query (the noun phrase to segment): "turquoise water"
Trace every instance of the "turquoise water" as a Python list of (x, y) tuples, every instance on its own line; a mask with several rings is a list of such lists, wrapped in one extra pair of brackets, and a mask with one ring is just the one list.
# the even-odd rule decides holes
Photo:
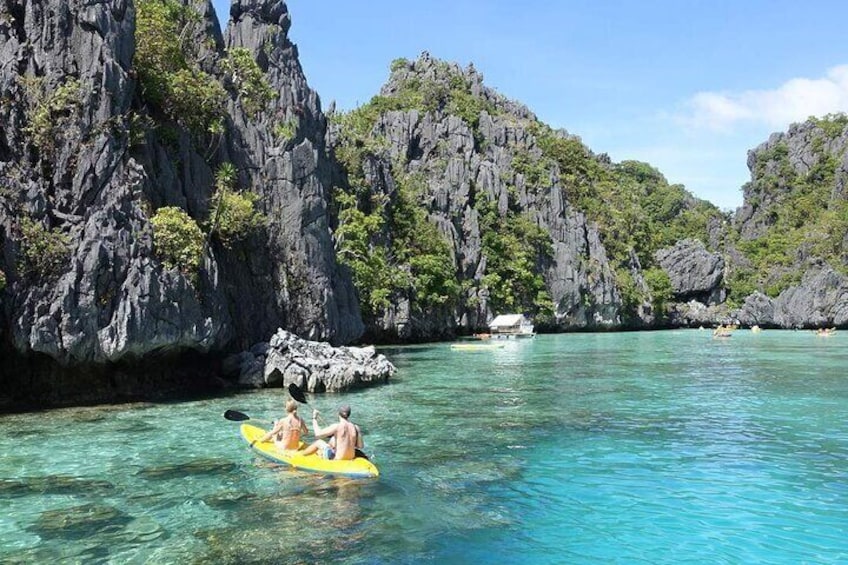
[(353, 405), (352, 419), (364, 427), (367, 448), (383, 474), (378, 480), (325, 479), (256, 460), (240, 440), (237, 425), (221, 418), (225, 409), (240, 409), (255, 418), (279, 418), (284, 396), (280, 389), (192, 402), (87, 408), (0, 417), (0, 562), (165, 563), (329, 563), (845, 563), (848, 551), (848, 332), (824, 339), (809, 332), (736, 332), (731, 339), (713, 340), (709, 331), (541, 336), (488, 351), (452, 351), (446, 343), (384, 350), (400, 369), (392, 384), (352, 394), (314, 396), (311, 403), (329, 415), (342, 400)]

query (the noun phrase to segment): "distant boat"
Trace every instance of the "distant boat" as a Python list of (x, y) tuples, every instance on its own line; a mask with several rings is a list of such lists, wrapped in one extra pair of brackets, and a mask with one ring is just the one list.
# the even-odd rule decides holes
[(736, 326), (727, 326), (719, 325), (713, 332), (713, 338), (727, 338), (732, 337), (732, 333)]
[(507, 314), (497, 316), (489, 323), (490, 335), (490, 339), (521, 338), (531, 338), (535, 336), (533, 323), (521, 314)]
[(829, 337), (833, 335), (836, 331), (835, 327), (831, 328), (821, 328), (815, 331), (817, 336), (825, 337)]
[(490, 342), (486, 343), (455, 343), (451, 344), (451, 349), (461, 351), (482, 351), (502, 348), (505, 347), (505, 343), (497, 343)]
[(762, 331), (761, 328), (757, 325), (755, 325), (751, 327), (751, 332), (754, 333), (759, 333)]
[(487, 333), (478, 333), (467, 339), (478, 340), (487, 340), (491, 339), (491, 335)]

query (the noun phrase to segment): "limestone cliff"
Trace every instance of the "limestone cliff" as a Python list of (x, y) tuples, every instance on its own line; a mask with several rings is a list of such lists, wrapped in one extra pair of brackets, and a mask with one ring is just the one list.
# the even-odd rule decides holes
[[(694, 235), (708, 242), (707, 217), (719, 217), (716, 209), (668, 183), (656, 170), (640, 162), (611, 163), (605, 155), (595, 155), (577, 137), (542, 124), (530, 110), (485, 86), (481, 75), (471, 66), (464, 69), (423, 54), (416, 61), (395, 60), (388, 82), (370, 103), (350, 113), (334, 117), (329, 140), (340, 163), (336, 184), (341, 187), (337, 235), (342, 259), (352, 266), (363, 297), (368, 333), (382, 339), (426, 339), (483, 329), (494, 314), (517, 311), (531, 314), (540, 329), (552, 331), (644, 327), (663, 322), (657, 311), (673, 296), (659, 296), (644, 277), (645, 270), (662, 273), (652, 253), (663, 243), (672, 244), (678, 236)], [(401, 241), (397, 207), (409, 218), (413, 209), (424, 210), (427, 221), (438, 227), (438, 235), (448, 243), (452, 274), (462, 286), (454, 295), (442, 287), (439, 301), (429, 301), (420, 288), (431, 280), (403, 258), (416, 243)], [(383, 280), (373, 274), (393, 269), (410, 276)], [(392, 297), (383, 304), (367, 292), (379, 287)], [(667, 229), (664, 237), (648, 236), (656, 225)], [(382, 252), (386, 259), (374, 260)]]
[(737, 315), (741, 322), (787, 328), (832, 326), (846, 324), (848, 276), (848, 116), (832, 115), (793, 125), (787, 132), (774, 134), (764, 143), (750, 152), (747, 158), (752, 180), (744, 186), (744, 203), (735, 216), (732, 235), (726, 246), (730, 275), (728, 284), (732, 300), (741, 307)]
[[(748, 154), (752, 180), (744, 186), (744, 204), (734, 215), (726, 214), (668, 181), (648, 164), (629, 161), (616, 163), (584, 146), (577, 137), (542, 124), (529, 109), (487, 88), (477, 70), (434, 59), (425, 53), (416, 60), (393, 61), (388, 82), (369, 103), (349, 113), (333, 115), (328, 139), (339, 164), (333, 184), (337, 186), (334, 227), (340, 259), (351, 267), (362, 298), (368, 335), (381, 340), (429, 339), (484, 329), (486, 320), (508, 310), (532, 315), (541, 329), (551, 331), (693, 326), (738, 323), (787, 328), (845, 324), (845, 290), (848, 280), (848, 119), (843, 114), (814, 119), (776, 135)], [(431, 283), (447, 278), (444, 270), (424, 268), (409, 259), (415, 249), (433, 264), (448, 263), (459, 288)], [(426, 232), (426, 240), (443, 240), (447, 246), (420, 249), (404, 231)], [(431, 234), (425, 223), (439, 228)]]
[[(284, 327), (306, 337), (341, 343), (357, 339), (363, 328), (350, 276), (336, 264), (327, 214), (330, 167), (324, 147), (326, 123), (317, 94), (308, 87), (287, 32), (291, 21), (285, 3), (271, 0), (244, 0), (233, 2), (227, 36), (223, 38), (211, 2), (159, 3), (173, 13), (188, 14), (181, 39), (191, 49), (188, 66), (227, 95), (217, 130), (193, 130), (185, 116), (160, 111), (152, 91), (143, 92), (136, 50), (136, 25), (145, 1), (109, 0), (101, 2), (8, 0), (0, 3), (0, 182), (0, 272), (5, 273), (6, 287), (2, 294), (0, 382), (4, 399), (43, 396), (61, 403), (73, 395), (109, 397), (144, 388), (165, 372), (207, 374), (216, 353), (250, 346)], [(209, 226), (216, 171), (226, 162), (235, 166), (238, 189), (258, 195), (256, 206), (266, 219), (261, 229), (229, 246), (210, 234), (205, 240), (196, 274), (169, 267), (155, 251), (150, 217), (164, 207), (178, 207), (200, 226)], [(247, 112), (242, 93), (227, 82), (224, 61), (242, 47), (259, 68), (271, 93), (259, 111)], [(96, 385), (87, 393), (72, 385), (59, 392), (44, 375), (113, 374), (126, 374), (126, 386)], [(207, 354), (203, 357), (176, 355), (188, 351)]]

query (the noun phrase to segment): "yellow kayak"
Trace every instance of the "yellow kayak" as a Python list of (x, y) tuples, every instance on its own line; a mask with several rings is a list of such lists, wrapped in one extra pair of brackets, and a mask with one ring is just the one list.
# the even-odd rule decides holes
[(506, 344), (502, 343), (493, 343), (455, 343), (451, 344), (451, 349), (463, 351), (480, 351), (504, 348)]
[(277, 448), (273, 441), (258, 442), (267, 432), (261, 428), (244, 422), (241, 426), (241, 435), (249, 444), (256, 439), (257, 443), (253, 445), (252, 450), (263, 457), (274, 462), (287, 465), (297, 469), (324, 474), (357, 478), (379, 477), (379, 472), (376, 466), (364, 457), (357, 457), (352, 460), (327, 460), (320, 457), (317, 453), (305, 456), (296, 452), (285, 452)]

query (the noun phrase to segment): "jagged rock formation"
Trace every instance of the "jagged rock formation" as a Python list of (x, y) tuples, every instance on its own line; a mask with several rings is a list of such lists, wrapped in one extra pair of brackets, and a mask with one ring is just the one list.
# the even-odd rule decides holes
[[(233, 159), (246, 170), (255, 171), (250, 182), (262, 196), (263, 207), (270, 220), (268, 245), (272, 251), (268, 265), (273, 285), (266, 286), (279, 303), (277, 309), (283, 314), (275, 322), (284, 322), (286, 327), (305, 337), (328, 340), (334, 343), (347, 343), (359, 337), (363, 329), (356, 298), (348, 275), (337, 267), (329, 226), (327, 207), (329, 198), (331, 163), (327, 158), (324, 143), (326, 123), (317, 94), (308, 87), (298, 60), (297, 49), (287, 38), (290, 20), (286, 5), (280, 1), (241, 0), (233, 4), (227, 39), (227, 47), (244, 47), (257, 54), (259, 64), (278, 97), (258, 119), (252, 121), (233, 107), (235, 123), (233, 144), (243, 147), (245, 155)], [(272, 319), (261, 311), (252, 312), (239, 306), (245, 325), (251, 326), (259, 318), (266, 324), (273, 323)], [(295, 124), (295, 134), (283, 142), (275, 140), (274, 127), (281, 123)], [(257, 293), (251, 276), (244, 290), (248, 295)], [(273, 332), (263, 327), (260, 331), (265, 337)]]
[(739, 322), (749, 325), (757, 324), (763, 327), (796, 328), (845, 326), (848, 322), (848, 277), (827, 267), (817, 271), (808, 271), (799, 285), (788, 288), (774, 299), (757, 292), (748, 297), (738, 315)]
[(311, 392), (339, 392), (385, 382), (397, 371), (384, 355), (376, 353), (373, 347), (332, 347), (329, 343), (304, 340), (285, 330), (279, 330), (268, 343), (254, 348), (258, 355), (254, 356), (250, 352), (238, 360), (240, 367), (239, 382), (247, 386), (285, 386), (294, 384), (303, 390)]
[(675, 246), (659, 250), (654, 254), (658, 263), (669, 276), (673, 295), (667, 306), (667, 325), (674, 327), (697, 327), (713, 325), (719, 323), (733, 323), (734, 319), (725, 303), (726, 293), (723, 280), (725, 267), (725, 262), (720, 253), (708, 251), (704, 243), (698, 240), (686, 239), (678, 242)]
[[(730, 225), (726, 216), (677, 187), (669, 186), (659, 172), (640, 162), (611, 163), (605, 156), (594, 154), (566, 132), (552, 132), (526, 108), (485, 87), (477, 70), (432, 59), (426, 52), (417, 61), (395, 60), (390, 78), (375, 100), (339, 120), (330, 131), (330, 142), (342, 164), (335, 183), (355, 198), (360, 214), (384, 227), (370, 233), (368, 250), (390, 249), (389, 257), (405, 248), (391, 234), (392, 208), (402, 202), (411, 177), (418, 178), (414, 193), (418, 205), (447, 241), (462, 291), (457, 299), (429, 306), (416, 297), (415, 284), (381, 287), (393, 297), (388, 305), (375, 303), (365, 315), (369, 334), (380, 340), (442, 337), (427, 324), (462, 332), (479, 330), (492, 315), (508, 309), (534, 314), (541, 329), (554, 330), (712, 325), (757, 319), (762, 326), (789, 327), (839, 324), (841, 277), (848, 272), (848, 119), (842, 115), (810, 120), (772, 138), (748, 155), (753, 180), (744, 187), (745, 201)], [(534, 264), (527, 269), (543, 276), (544, 286), (528, 286), (552, 303), (548, 314), (543, 300), (534, 300), (514, 288), (498, 293), (504, 282), (517, 279), (526, 266), (504, 265), (503, 250), (530, 252)], [(493, 242), (515, 219), (535, 227), (550, 247), (544, 250), (531, 235)], [(376, 218), (374, 201), (387, 202), (386, 213)], [(486, 203), (493, 203), (498, 216), (494, 223)], [(336, 220), (343, 232), (350, 216)], [(401, 260), (397, 268), (415, 271)], [(363, 266), (348, 258), (355, 271)]]
[[(102, 374), (117, 366), (132, 375), (123, 391), (112, 390), (113, 396), (144, 387), (144, 374), (154, 372), (157, 358), (178, 377), (181, 369), (202, 374), (197, 359), (206, 359), (208, 370), (217, 353), (259, 342), (281, 326), (308, 336), (338, 343), (354, 340), (363, 332), (356, 297), (348, 275), (337, 267), (330, 236), (327, 207), (330, 167), (323, 144), (326, 124), (316, 93), (307, 87), (294, 47), (288, 39), (289, 14), (283, 1), (249, 0), (234, 2), (227, 38), (223, 39), (211, 2), (190, 3), (201, 23), (194, 30), (198, 68), (224, 83), (219, 64), (231, 48), (244, 47), (254, 56), (274, 95), (260, 113), (250, 117), (235, 94), (230, 95), (222, 136), (197, 135), (153, 110), (139, 90), (134, 34), (139, 3), (123, 0), (98, 2), (13, 0), (0, 4), (0, 177), (0, 268), (7, 280), (0, 320), (2, 396), (72, 402), (73, 385), (63, 394), (28, 389), (28, 379), (37, 374)], [(154, 251), (150, 220), (153, 210), (176, 205), (202, 225), (209, 219), (215, 169), (228, 161), (237, 166), (239, 187), (259, 194), (258, 206), (268, 219), (264, 230), (229, 249), (214, 238), (204, 248), (197, 278), (165, 265)], [(49, 245), (56, 258), (47, 268), (26, 268), (40, 257), (37, 244)], [(283, 141), (271, 132), (281, 120), (297, 125)], [(88, 397), (110, 397), (108, 385)], [(202, 357), (180, 354), (187, 350), (209, 355)]]
[[(539, 329), (562, 330), (638, 327), (654, 323), (651, 291), (642, 274), (640, 259), (625, 242), (614, 261), (608, 253), (610, 242), (622, 238), (611, 204), (601, 203), (591, 219), (583, 208), (588, 195), (630, 190), (631, 185), (639, 186), (649, 201), (652, 191), (670, 197), (668, 222), (701, 205), (695, 198), (669, 188), (662, 176), (643, 164), (613, 165), (604, 155), (594, 155), (574, 136), (547, 128), (525, 106), (509, 100), (483, 85), (482, 77), (471, 65), (467, 69), (423, 55), (415, 61), (399, 60), (392, 65), (392, 74), (377, 99), (342, 119), (330, 131), (330, 142), (343, 164), (336, 182), (357, 198), (362, 214), (373, 214), (372, 200), (390, 203), (387, 210), (403, 197), (399, 188), (417, 178), (416, 199), (448, 243), (462, 292), (452, 306), (427, 307), (416, 303), (409, 291), (396, 291), (390, 304), (365, 317), (370, 335), (383, 340), (418, 336), (419, 340), (440, 337), (427, 324), (438, 319), (437, 328), (468, 332), (485, 328), (487, 320), (508, 308), (534, 313)], [(531, 270), (540, 275), (544, 283), (530, 293), (544, 293), (550, 300), (550, 311), (532, 296), (521, 300), (519, 289), (499, 301), (492, 295), (505, 280), (520, 277), (514, 264), (498, 273), (492, 249), (492, 233), (508, 225), (498, 236), (519, 238), (519, 249), (533, 255)], [(533, 249), (533, 235), (507, 233), (523, 225), (540, 233), (547, 249)], [(386, 232), (371, 237), (371, 249), (398, 247)], [(596, 216), (605, 216), (616, 228), (600, 227)], [(652, 255), (641, 248), (642, 259), (653, 263)], [(497, 216), (495, 222), (487, 207), (491, 203)], [(381, 221), (391, 224), (390, 211)], [(637, 216), (631, 209), (619, 216)], [(621, 295), (626, 283), (629, 296)]]
[(553, 250), (546, 263), (539, 265), (555, 308), (553, 320), (539, 326), (560, 329), (610, 328), (620, 325), (621, 302), (614, 276), (596, 226), (586, 220), (586, 216), (570, 204), (565, 186), (555, 166), (550, 172), (550, 181), (539, 187), (513, 168), (513, 161), (520, 152), (541, 156), (536, 137), (531, 130), (536, 118), (525, 106), (505, 98), (483, 84), (483, 77), (472, 66), (464, 69), (435, 60), (425, 53), (417, 60), (395, 69), (380, 95), (392, 96), (412, 80), (437, 84), (451, 82), (451, 77), (462, 76), (469, 92), (483, 101), (477, 127), (448, 112), (394, 112), (383, 115), (376, 125), (376, 134), (385, 136), (389, 146), (389, 162), (408, 156), (407, 171), (423, 173), (427, 179), (430, 218), (442, 229), (454, 246), (460, 278), (474, 283), (464, 299), (475, 307), (460, 309), (459, 324), (465, 323), (465, 330), (482, 329), (493, 315), (487, 291), (479, 284), (486, 272), (487, 257), (483, 254), (480, 213), (474, 204), (483, 199), (497, 203), (499, 213), (505, 215), (511, 202), (549, 235)]
[(844, 201), (848, 196), (848, 134), (845, 121), (838, 117), (793, 124), (786, 133), (775, 133), (765, 142), (748, 153), (747, 164), (753, 179), (743, 187), (744, 199), (742, 207), (737, 211), (734, 224), (743, 239), (752, 240), (767, 234), (770, 227), (774, 226), (781, 209), (793, 200), (792, 196), (807, 180), (817, 184), (824, 198), (818, 202), (821, 206), (831, 202)]
[(695, 300), (704, 304), (713, 305), (724, 301), (724, 290), (722, 284), (724, 268), (724, 261), (720, 254), (708, 252), (704, 244), (700, 241), (688, 239), (679, 242), (673, 247), (660, 250), (655, 255), (658, 262), (668, 274), (670, 278), (676, 301), (686, 301)]
[(731, 297), (742, 304), (737, 316), (742, 323), (785, 328), (819, 327), (845, 324), (845, 285), (848, 266), (848, 116), (835, 115), (792, 125), (786, 133), (773, 134), (766, 143), (749, 152), (748, 161), (752, 180), (744, 186), (744, 205), (737, 211), (734, 221), (734, 235), (725, 247), (730, 276), (727, 282)]

